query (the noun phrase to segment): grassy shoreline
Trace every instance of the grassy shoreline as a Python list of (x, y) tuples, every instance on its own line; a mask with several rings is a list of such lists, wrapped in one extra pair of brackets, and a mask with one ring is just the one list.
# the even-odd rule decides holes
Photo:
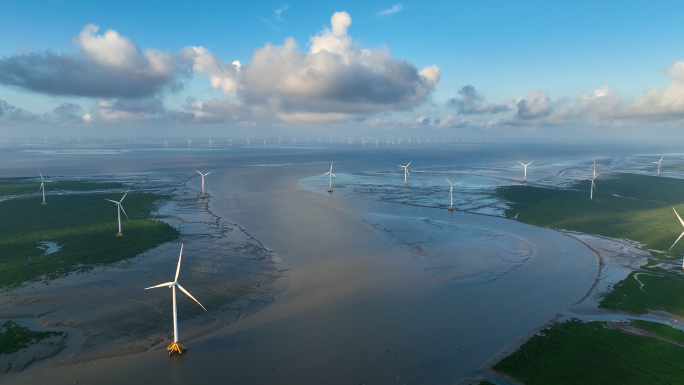
[[(147, 249), (172, 240), (180, 234), (170, 225), (149, 217), (155, 203), (169, 197), (164, 195), (129, 193), (123, 203), (129, 220), (122, 215), (123, 237), (115, 237), (118, 230), (116, 205), (104, 199), (121, 200), (121, 193), (89, 193), (69, 195), (50, 195), (47, 200), (49, 205), (41, 205), (42, 199), (34, 196), (12, 198), (0, 202), (0, 244), (4, 247), (0, 260), (0, 287), (9, 288), (18, 286), (26, 282), (40, 280), (49, 280), (75, 271), (86, 270), (98, 265), (110, 263), (130, 258)], [(103, 188), (110, 185), (120, 188), (118, 184), (101, 185), (90, 183), (68, 182), (71, 189), (93, 190), (93, 184)], [(48, 254), (48, 244), (52, 249)]]
[[(501, 360), (492, 367), (494, 371), (510, 376), (528, 385), (565, 384), (644, 384), (679, 383), (684, 376), (684, 349), (679, 345), (653, 338), (625, 333), (609, 327), (606, 323), (597, 321), (585, 323), (575, 319), (559, 323), (555, 323), (530, 338), (513, 353)], [(658, 328), (662, 334), (682, 332), (661, 324)]]

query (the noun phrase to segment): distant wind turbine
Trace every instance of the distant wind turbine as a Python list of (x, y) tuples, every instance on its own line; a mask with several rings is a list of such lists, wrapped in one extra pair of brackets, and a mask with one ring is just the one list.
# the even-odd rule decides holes
[(247, 145), (248, 147), (250, 144), (250, 139), (248, 138), (246, 139)]
[(330, 171), (323, 174), (321, 175), (329, 175), (329, 188), (328, 192), (330, 193), (334, 192), (333, 191), (331, 187), (331, 179), (334, 175), (335, 178), (338, 178), (332, 173), (333, 163), (332, 161), (331, 164)]
[(462, 182), (457, 183), (453, 183), (449, 181), (445, 176), (444, 178), (450, 185), (450, 205), (448, 209), (449, 211), (453, 211), (455, 210), (453, 206), (453, 186), (461, 183)]
[(595, 180), (596, 179), (598, 175), (596, 172), (596, 164), (594, 159), (593, 161), (593, 174), (591, 178), (590, 177), (591, 182), (590, 191), (590, 200), (593, 200), (593, 191), (596, 191)]
[(190, 148), (192, 141), (193, 140), (188, 139), (188, 148)]
[(405, 176), (404, 185), (408, 184), (407, 183), (407, 175), (409, 175), (408, 168), (412, 161), (407, 164), (408, 165), (402, 166), (404, 165), (397, 165), (400, 167), (404, 168), (405, 172)]
[(229, 141), (229, 146), (232, 146), (232, 139), (227, 140)]
[(182, 354), (187, 348), (178, 343), (177, 309), (176, 300), (176, 286), (178, 288), (202, 307), (206, 311), (207, 311), (205, 307), (178, 283), (178, 278), (180, 269), (183, 245), (182, 243), (179, 258), (176, 274), (173, 282), (168, 282), (145, 288), (145, 290), (168, 286), (166, 287), (172, 288), (173, 308), (173, 322), (174, 342), (167, 346), (169, 356), (175, 352)]
[(127, 219), (128, 220), (127, 214), (126, 214), (124, 209), (123, 208), (121, 203), (125, 198), (126, 194), (127, 196), (128, 190), (121, 199), (120, 201), (116, 201), (108, 199), (104, 199), (106, 200), (115, 203), (117, 206), (118, 227), (119, 232), (115, 235), (118, 236), (123, 236), (123, 234), (121, 230), (121, 219), (120, 214), (123, 210), (123, 212)]
[(213, 143), (213, 140), (210, 138), (209, 142), (208, 142), (210, 146), (211, 148)]
[(164, 139), (165, 148), (168, 148), (168, 144), (170, 142)]
[(664, 157), (665, 156), (662, 156), (659, 161), (655, 162), (651, 162), (653, 163), (657, 163), (658, 165), (658, 175), (657, 173), (658, 177), (660, 173), (661, 163)]
[(51, 182), (44, 180), (44, 179), (42, 175), (39, 170), (39, 174), (41, 179), (41, 184), (39, 188), (39, 191), (43, 190), (42, 191), (42, 197), (43, 199), (41, 205), (47, 205), (45, 198), (45, 185), (44, 187), (45, 182)]
[(204, 177), (208, 175), (214, 171), (211, 171), (205, 174), (203, 174), (199, 171), (196, 169), (195, 169), (197, 172), (201, 177), (202, 193), (201, 198), (205, 198), (206, 197), (204, 187)]
[(518, 163), (524, 166), (524, 177), (523, 182), (526, 182), (526, 174), (527, 166), (528, 166), (532, 163), (534, 162), (532, 161), (526, 164), (523, 163), (518, 161)]

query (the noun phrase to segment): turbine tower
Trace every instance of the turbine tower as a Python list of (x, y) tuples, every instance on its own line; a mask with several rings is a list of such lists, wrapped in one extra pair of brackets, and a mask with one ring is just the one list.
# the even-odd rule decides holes
[[(684, 232), (683, 231), (680, 235), (670, 248), (669, 250), (671, 250), (678, 241), (684, 236)], [(673, 207), (673, 211), (674, 211), (681, 224), (684, 226), (684, 220), (681, 218)], [(684, 269), (684, 261), (683, 259), (682, 269)]]
[(526, 182), (526, 174), (527, 166), (529, 166), (533, 161), (530, 162), (526, 164), (523, 163), (518, 161), (518, 163), (524, 166), (524, 177), (523, 182)]
[(651, 162), (653, 163), (657, 163), (658, 165), (658, 169), (657, 174), (659, 177), (660, 173), (661, 163), (664, 157), (665, 156), (662, 156), (659, 161), (655, 162)]
[(455, 210), (453, 206), (453, 186), (461, 183), (462, 182), (457, 183), (453, 183), (449, 181), (445, 176), (444, 178), (450, 185), (450, 205), (448, 208), (449, 211), (453, 211)]
[(194, 170), (196, 170), (198, 174), (200, 174), (202, 182), (201, 181), (202, 189), (202, 194), (200, 197), (200, 198), (204, 198), (206, 197), (204, 187), (204, 177), (210, 174), (210, 173), (214, 171), (212, 171), (205, 174), (203, 174), (199, 171), (196, 169)]
[(167, 346), (169, 356), (175, 352), (182, 354), (187, 348), (178, 343), (177, 309), (176, 300), (176, 286), (178, 288), (202, 307), (206, 311), (207, 311), (205, 307), (178, 283), (178, 277), (180, 269), (183, 245), (182, 243), (179, 258), (176, 274), (173, 282), (168, 282), (145, 288), (145, 290), (167, 286), (172, 289), (173, 309), (173, 322), (174, 342)]
[(123, 234), (121, 230), (121, 219), (120, 214), (123, 210), (123, 212), (127, 219), (128, 220), (127, 214), (126, 214), (124, 209), (123, 208), (121, 203), (125, 198), (126, 194), (127, 196), (128, 190), (121, 199), (120, 201), (116, 201), (108, 199), (104, 199), (106, 200), (115, 203), (117, 206), (118, 227), (118, 233), (115, 235), (118, 237), (123, 236)]
[(400, 167), (404, 168), (405, 172), (405, 176), (404, 185), (408, 184), (407, 183), (407, 175), (409, 175), (408, 168), (408, 167), (412, 161), (407, 164), (408, 165), (402, 166), (404, 165), (397, 165)]
[(593, 168), (593, 176), (589, 179), (591, 180), (590, 195), (590, 200), (593, 200), (593, 191), (597, 190), (596, 189), (595, 184), (595, 179), (597, 178), (598, 174), (596, 174), (596, 164), (594, 159)]
[(41, 205), (47, 205), (46, 201), (45, 200), (45, 185), (44, 187), (45, 182), (50, 182), (44, 180), (42, 175), (39, 170), (39, 174), (41, 179), (41, 184), (39, 188), (39, 191), (43, 190), (42, 191), (42, 197), (43, 199)]
[(334, 175), (335, 178), (338, 178), (332, 173), (333, 163), (332, 161), (331, 164), (330, 171), (323, 174), (321, 175), (329, 175), (329, 188), (328, 192), (330, 193), (334, 192), (333, 191), (331, 187), (331, 179)]

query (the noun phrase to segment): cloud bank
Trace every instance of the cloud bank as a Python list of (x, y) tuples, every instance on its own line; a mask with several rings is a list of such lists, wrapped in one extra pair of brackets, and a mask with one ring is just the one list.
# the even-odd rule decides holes
[(188, 65), (177, 55), (153, 49), (142, 50), (128, 38), (120, 35), (116, 31), (108, 30), (102, 35), (97, 34), (98, 26), (88, 24), (73, 40), (79, 51), (75, 54), (57, 54), (49, 50), (41, 53), (25, 53), (0, 59), (0, 84), (18, 87), (35, 92), (59, 96), (142, 98), (151, 96), (166, 90), (177, 90), (183, 88), (179, 77), (188, 73)]

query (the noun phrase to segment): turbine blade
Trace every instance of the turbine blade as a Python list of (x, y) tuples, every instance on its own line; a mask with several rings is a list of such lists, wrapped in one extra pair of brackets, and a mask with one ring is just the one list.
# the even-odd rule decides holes
[(145, 288), (145, 290), (156, 288), (162, 287), (169, 286), (175, 283), (173, 282), (167, 282), (165, 283), (159, 284), (154, 286)]
[(205, 174), (203, 175), (206, 176), (212, 173), (214, 171), (211, 171)]
[(680, 235), (670, 248), (669, 250), (671, 250), (675, 245), (682, 237), (683, 235), (684, 237), (684, 233), (683, 231), (681, 235), (680, 233)]
[(177, 283), (177, 279), (179, 274), (181, 262), (183, 246), (183, 244), (181, 244), (181, 247), (179, 255), (179, 260), (178, 262), (176, 274), (174, 279)]
[(407, 167), (413, 162), (411, 161), (405, 166)]
[(453, 185), (445, 176), (444, 178), (449, 184), (453, 186)]
[(120, 203), (124, 200), (127, 194), (130, 190), (128, 190), (124, 195), (119, 202)]
[(129, 220), (129, 219), (124, 209), (123, 210), (123, 206), (119, 203), (118, 205), (119, 207), (122, 211), (126, 217), (127, 220)]
[(524, 166), (525, 166), (525, 164), (519, 161), (518, 162), (518, 163)]
[(198, 174), (202, 175), (202, 173), (196, 169), (195, 169)]
[(684, 226), (684, 222), (680, 216), (678, 214), (674, 208), (673, 206), (673, 210), (677, 216), (681, 224)]
[(334, 173), (330, 173), (333, 177), (337, 178), (335, 174)]
[(187, 291), (179, 284), (177, 284), (178, 288), (182, 291), (197, 303), (206, 311), (208, 310), (196, 299)]
[(109, 199), (104, 199), (104, 200), (112, 202), (118, 204), (119, 202)]

